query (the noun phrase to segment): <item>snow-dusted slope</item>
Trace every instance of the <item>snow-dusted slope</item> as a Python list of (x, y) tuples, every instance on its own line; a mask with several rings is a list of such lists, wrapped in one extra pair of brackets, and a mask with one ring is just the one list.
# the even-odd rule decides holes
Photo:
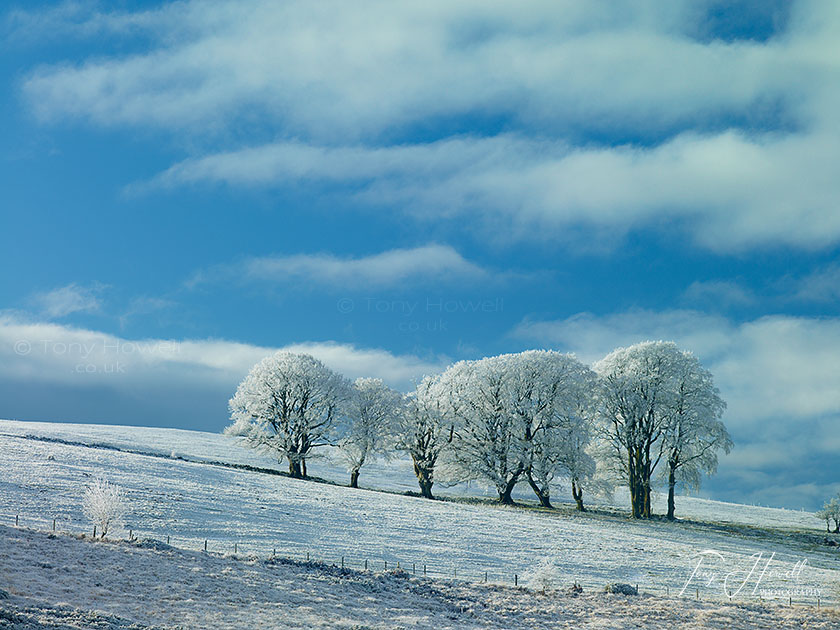
[[(69, 441), (112, 446), (118, 448), (203, 461), (217, 461), (287, 471), (286, 466), (270, 458), (238, 445), (236, 441), (220, 434), (185, 430), (105, 425), (35, 422), (0, 420), (0, 434), (45, 436)], [(681, 518), (766, 527), (789, 528), (824, 531), (824, 523), (811, 512), (728, 503), (687, 496), (678, 496), (677, 512)], [(409, 460), (368, 463), (362, 470), (361, 485), (368, 488), (402, 492), (417, 492), (418, 488)], [(330, 457), (327, 449), (327, 457), (310, 460), (309, 474), (343, 484), (347, 484), (348, 476), (338, 457)], [(462, 484), (453, 488), (435, 487), (435, 493), (444, 496), (496, 496), (492, 489)], [(661, 514), (666, 511), (666, 497), (662, 492), (654, 495), (654, 511)], [(613, 502), (593, 501), (628, 508), (626, 492), (616, 492)], [(526, 486), (516, 493), (521, 500), (532, 501), (534, 496)], [(569, 501), (570, 497), (558, 489), (554, 498), (555, 502)]]
[(564, 628), (597, 629), (624, 628), (696, 630), (700, 628), (829, 630), (839, 627), (838, 613), (803, 607), (724, 603), (643, 595), (636, 597), (588, 591), (576, 596), (564, 591), (543, 593), (516, 588), (409, 577), (405, 572), (376, 573), (261, 558), (232, 557), (173, 549), (160, 544), (95, 542), (0, 526), (0, 581), (10, 596), (0, 600), (0, 627), (50, 629), (136, 629), (152, 627), (226, 630), (244, 628), (285, 629), (352, 628), (357, 630), (378, 628), (455, 629)]
[[(356, 567), (384, 568), (385, 562), (422, 571), (425, 564), (432, 576), (468, 578), (508, 584), (537, 565), (541, 558), (550, 558), (562, 583), (580, 582), (593, 589), (615, 580), (636, 583), (650, 592), (680, 591), (688, 579), (701, 551), (710, 549), (722, 555), (713, 566), (719, 577), (707, 586), (708, 575), (693, 580), (687, 592), (706, 598), (724, 598), (723, 574), (747, 570), (755, 564), (755, 553), (772, 560), (760, 586), (795, 592), (799, 601), (817, 601), (801, 592), (819, 589), (823, 601), (836, 598), (840, 572), (837, 549), (812, 544), (817, 535), (788, 539), (780, 535), (738, 535), (694, 524), (640, 523), (622, 518), (432, 501), (407, 496), (347, 488), (175, 459), (26, 439), (23, 434), (107, 444), (138, 450), (266, 466), (266, 461), (218, 436), (183, 431), (1, 422), (0, 434), (0, 518), (9, 525), (19, 513), (23, 523), (49, 528), (55, 518), (59, 531), (87, 531), (80, 509), (84, 485), (95, 475), (104, 475), (124, 488), (132, 506), (127, 523), (135, 532), (193, 550), (201, 549), (207, 539), (210, 551), (239, 551), (267, 557), (276, 548), (278, 555), (315, 558)], [(399, 465), (366, 476), (367, 484), (395, 486)], [(737, 507), (702, 501), (697, 511), (718, 521), (725, 510), (737, 511)], [(775, 521), (789, 528), (799, 525), (800, 512), (776, 511)], [(343, 471), (323, 464), (317, 473), (343, 479)], [(758, 592), (753, 578), (737, 598), (750, 599)], [(751, 520), (757, 512), (743, 507)], [(756, 519), (767, 525), (766, 514)]]

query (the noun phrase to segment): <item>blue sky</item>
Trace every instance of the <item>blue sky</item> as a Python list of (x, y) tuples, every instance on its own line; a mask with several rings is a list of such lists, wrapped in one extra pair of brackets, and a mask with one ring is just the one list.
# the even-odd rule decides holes
[(703, 491), (716, 498), (812, 508), (837, 489), (840, 329), (840, 176), (839, 10), (835, 2), (532, 2), (526, 8), (487, 2), (362, 3), (237, 1), (6, 3), (0, 22), (2, 229), (0, 233), (0, 417), (218, 429), (227, 423), (226, 401), (253, 362), (279, 347), (311, 352), (349, 376), (375, 375), (401, 389), (455, 360), (536, 347), (558, 348), (592, 362), (619, 345), (650, 339), (674, 339), (710, 367), (729, 406), (725, 419), (738, 446)]

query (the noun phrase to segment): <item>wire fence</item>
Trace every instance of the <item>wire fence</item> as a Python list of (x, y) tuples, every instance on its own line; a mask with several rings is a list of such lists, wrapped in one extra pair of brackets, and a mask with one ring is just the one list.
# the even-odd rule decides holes
[[(537, 591), (542, 590), (529, 573), (506, 570), (497, 566), (459, 566), (454, 563), (444, 566), (417, 559), (388, 560), (367, 557), (349, 552), (343, 555), (339, 552), (326, 553), (318, 549), (305, 550), (298, 548), (291, 551), (286, 543), (270, 547), (264, 543), (173, 535), (156, 530), (133, 529), (120, 529), (119, 537), (110, 533), (109, 540), (124, 539), (131, 541), (150, 539), (184, 551), (201, 552), (239, 559), (286, 560), (291, 562), (320, 564), (350, 570), (378, 573), (392, 571), (404, 572), (412, 577), (462, 581), (470, 583), (530, 588)], [(840, 609), (840, 597), (819, 587), (805, 588), (799, 585), (775, 589), (768, 595), (766, 590), (744, 588), (725, 591), (720, 588), (710, 588), (700, 583), (670, 583), (658, 579), (655, 583), (647, 581), (636, 581), (630, 585), (640, 593), (674, 598), (733, 603), (760, 602), (791, 606), (809, 606), (818, 609)], [(83, 535), (94, 538), (99, 534), (93, 525), (89, 526), (75, 519), (55, 518), (17, 514), (13, 516), (6, 514), (4, 520), (15, 527), (59, 534)], [(607, 583), (565, 576), (562, 580), (555, 578), (551, 580), (553, 587), (558, 590), (581, 588), (585, 591), (603, 591)]]

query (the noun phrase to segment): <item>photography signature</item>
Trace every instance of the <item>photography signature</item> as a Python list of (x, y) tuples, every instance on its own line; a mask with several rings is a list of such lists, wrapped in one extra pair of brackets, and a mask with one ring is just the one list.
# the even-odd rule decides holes
[[(691, 573), (679, 593), (680, 597), (691, 587), (720, 587), (729, 599), (740, 597), (760, 597), (764, 599), (786, 598), (793, 596), (820, 596), (820, 589), (801, 585), (802, 574), (808, 566), (808, 560), (803, 558), (786, 568), (778, 563), (774, 564), (776, 553), (772, 552), (768, 555), (760, 551), (750, 555), (742, 568), (732, 568), (733, 564), (719, 551), (707, 549), (698, 553), (696, 562)], [(781, 581), (785, 586), (770, 586), (770, 581)]]

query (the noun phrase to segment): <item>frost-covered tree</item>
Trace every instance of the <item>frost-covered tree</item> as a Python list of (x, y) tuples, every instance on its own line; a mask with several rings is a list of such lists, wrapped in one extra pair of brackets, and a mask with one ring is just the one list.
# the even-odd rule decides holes
[(703, 475), (716, 473), (718, 462), (718, 451), (722, 450), (728, 454), (733, 444), (726, 427), (720, 419), (726, 406), (714, 384), (712, 374), (702, 367), (697, 359), (688, 352), (683, 352), (682, 360), (675, 362), (675, 392), (664, 436), (667, 461), (666, 471), (668, 490), (667, 518), (673, 520), (675, 516), (675, 488), (678, 481), (691, 489), (699, 489)]
[(239, 386), (229, 404), (233, 423), (224, 431), (228, 435), (241, 437), (246, 445), (288, 460), (290, 475), (295, 478), (306, 477), (306, 460), (315, 448), (333, 443), (338, 437), (338, 430), (352, 396), (352, 387), (349, 381), (309, 355), (280, 351), (256, 364)]
[(595, 396), (597, 377), (592, 371), (573, 356), (551, 351), (529, 351), (514, 355), (512, 363), (512, 385), (517, 413), (523, 424), (527, 447), (526, 479), (543, 507), (550, 507), (550, 488), (556, 477), (562, 476), (569, 479), (578, 510), (584, 511), (583, 489), (594, 477), (596, 464), (589, 452), (592, 419), (596, 408)]
[[(633, 517), (648, 518), (651, 514), (651, 488), (655, 471), (660, 462), (675, 456), (674, 478), (679, 474), (690, 480), (693, 473), (711, 469), (712, 457), (717, 448), (728, 448), (728, 435), (719, 432), (722, 426), (715, 425), (723, 407), (709, 374), (701, 369), (693, 356), (680, 350), (673, 342), (646, 342), (615, 350), (595, 365), (600, 381), (601, 424), (599, 437), (603, 448), (604, 461), (629, 487)], [(689, 386), (684, 392), (680, 390), (687, 382)], [(704, 447), (713, 439), (712, 446)], [(695, 375), (687, 380), (685, 375)]]
[(448, 477), (456, 481), (481, 480), (490, 483), (496, 490), (502, 503), (513, 504), (511, 493), (524, 474), (528, 463), (525, 429), (520, 417), (516, 413), (511, 385), (511, 354), (473, 361), (461, 361), (451, 366), (441, 375), (436, 388), (442, 410), (453, 427), (452, 449), (448, 453)]
[(127, 509), (127, 505), (120, 487), (107, 481), (103, 478), (99, 477), (88, 485), (85, 491), (83, 503), (83, 512), (90, 520), (103, 540), (110, 531), (121, 526)]
[(589, 450), (591, 432), (589, 421), (581, 417), (574, 417), (537, 437), (533, 445), (531, 461), (527, 474), (528, 481), (543, 507), (551, 507), (549, 490), (552, 483), (558, 476), (568, 479), (577, 510), (585, 511), (583, 496), (585, 489), (595, 487), (596, 462)]
[(817, 517), (823, 520), (825, 520), (827, 533), (831, 531), (831, 523), (834, 523), (833, 533), (837, 534), (840, 533), (840, 495), (838, 495), (825, 502), (822, 509), (816, 513)]
[(438, 377), (426, 377), (417, 386), (414, 392), (406, 396), (401, 414), (396, 417), (394, 437), (394, 447), (398, 450), (406, 452), (411, 456), (422, 497), (433, 498), (432, 489), (435, 479), (435, 469), (441, 453), (450, 443), (452, 436), (451, 427), (445, 420), (437, 390)]
[(375, 457), (386, 453), (387, 441), (394, 429), (394, 424), (402, 409), (402, 395), (385, 385), (381, 379), (373, 378), (358, 378), (353, 385), (353, 396), (349, 406), (346, 432), (339, 442), (339, 449), (348, 466), (350, 474), (350, 487), (357, 488), (360, 470), (364, 464)]
[(591, 416), (595, 375), (575, 358), (552, 351), (529, 351), (521, 353), (500, 355), (475, 361), (463, 361), (451, 366), (440, 378), (438, 390), (443, 410), (454, 426), (453, 448), (448, 452), (452, 474), (459, 480), (479, 479), (493, 484), (502, 503), (512, 503), (512, 491), (520, 481), (527, 481), (544, 506), (550, 507), (550, 485), (557, 475), (568, 473), (573, 477), (589, 475), (584, 464), (588, 457), (584, 450), (588, 441), (587, 418)]

